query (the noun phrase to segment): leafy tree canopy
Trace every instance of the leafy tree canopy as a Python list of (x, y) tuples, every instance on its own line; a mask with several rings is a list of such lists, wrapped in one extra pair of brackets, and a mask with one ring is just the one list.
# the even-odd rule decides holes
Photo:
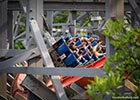
[[(107, 60), (104, 66), (105, 71), (106, 73), (104, 77), (103, 78), (99, 77), (98, 76), (94, 77), (94, 81), (91, 81), (91, 84), (90, 84), (86, 87), (87, 89), (86, 93), (90, 96), (96, 100), (101, 100), (107, 95), (124, 95), (122, 94), (118, 94), (116, 90), (121, 87), (122, 87), (122, 83), (125, 79), (129, 79), (136, 86), (135, 89), (136, 90), (133, 94), (140, 96), (140, 55), (140, 28), (133, 28), (130, 26), (126, 28), (124, 28), (124, 24), (122, 19), (120, 19), (113, 21), (111, 20), (110, 19), (105, 27), (105, 31), (104, 29), (103, 34), (109, 38), (110, 42), (114, 47), (115, 51), (115, 54), (111, 55), (110, 56)], [(98, 95), (99, 94), (101, 95)]]

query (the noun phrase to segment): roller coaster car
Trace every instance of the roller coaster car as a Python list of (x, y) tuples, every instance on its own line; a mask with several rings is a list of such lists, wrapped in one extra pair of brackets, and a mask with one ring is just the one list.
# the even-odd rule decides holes
[[(54, 62), (55, 66), (60, 67), (75, 67), (92, 68), (102, 68), (104, 64), (106, 58), (107, 57), (103, 56), (100, 58), (98, 59), (94, 57), (96, 56), (91, 56), (94, 58), (89, 57), (89, 55), (82, 56), (88, 61), (86, 62), (79, 63), (81, 62), (79, 61), (78, 61), (76, 57), (72, 51), (70, 49), (67, 44), (67, 40), (68, 36), (67, 38), (62, 38), (52, 46), (53, 47), (49, 50), (50, 52), (50, 54)], [(70, 85), (71, 83), (75, 82), (81, 86), (84, 87), (90, 82), (88, 81), (94, 78), (89, 78), (85, 77), (87, 78), (79, 77), (73, 77), (61, 76), (60, 79), (62, 83), (63, 87)], [(53, 90), (53, 87), (51, 81), (47, 82), (46, 84), (49, 88)], [(79, 38), (77, 38), (75, 42), (76, 47), (77, 46), (81, 44), (81, 42)], [(92, 47), (96, 45), (97, 43), (98, 42), (95, 41), (91, 42), (91, 44)], [(72, 39), (72, 37), (68, 39), (68, 40)], [(83, 38), (87, 38), (89, 37), (85, 37)], [(98, 38), (97, 36), (96, 38)], [(85, 51), (84, 49), (83, 51)]]
[[(81, 40), (81, 37), (82, 36), (77, 37), (73, 37), (69, 36), (65, 38), (64, 37), (62, 38), (53, 45), (49, 50), (50, 54), (55, 66), (58, 67), (76, 67), (80, 65), (88, 64), (99, 59), (100, 58), (95, 58), (97, 57), (93, 54), (92, 49), (97, 43), (97, 41), (93, 40), (90, 44), (89, 46), (89, 39), (88, 41), (86, 40), (90, 38), (86, 36), (83, 36)], [(82, 59), (79, 60), (78, 56), (82, 55)], [(75, 47), (75, 48), (70, 44), (72, 44), (72, 42)], [(99, 36), (96, 36), (96, 40), (98, 37)], [(70, 46), (71, 48), (75, 50), (71, 50)], [(85, 41), (85, 43), (82, 42)], [(78, 52), (81, 52), (81, 54), (80, 53)]]
[[(58, 67), (75, 67), (92, 68), (102, 68), (104, 64), (106, 57), (104, 56), (99, 59), (95, 61), (95, 59), (92, 59), (89, 55), (85, 55), (84, 53), (86, 52), (82, 52), (85, 56), (84, 57), (85, 60), (83, 62), (79, 60), (78, 59), (69, 47), (67, 43), (67, 40), (69, 40), (73, 37), (68, 37), (66, 38), (62, 38), (58, 41), (51, 47), (49, 48), (49, 52), (53, 61), (55, 66)], [(75, 77), (75, 76), (70, 77), (64, 76), (60, 76), (60, 79), (63, 87), (67, 86), (75, 82), (81, 86), (84, 87), (88, 84), (88, 80), (94, 79), (92, 78)], [(20, 84), (23, 79), (24, 79), (22, 74), (17, 74), (17, 75), (12, 84), (11, 93), (13, 96), (17, 93), (15, 92), (20, 92), (22, 94), (26, 96), (26, 90), (25, 92), (22, 88), (21, 90)], [(52, 91), (53, 89), (53, 87), (51, 82), (49, 81), (50, 82), (46, 82), (46, 86), (50, 88)], [(80, 40), (78, 38), (75, 40), (76, 46), (77, 46), (81, 44)], [(91, 45), (92, 47), (92, 43), (94, 44), (93, 46), (96, 45), (96, 41), (94, 41), (94, 43), (92, 41)], [(82, 50), (84, 51), (83, 48)]]

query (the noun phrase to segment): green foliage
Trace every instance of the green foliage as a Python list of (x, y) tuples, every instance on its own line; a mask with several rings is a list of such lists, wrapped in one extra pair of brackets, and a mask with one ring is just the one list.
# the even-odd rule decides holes
[[(66, 23), (67, 19), (67, 16), (62, 16), (58, 15), (60, 16), (54, 16), (53, 23)], [(69, 13), (67, 11), (64, 11), (60, 13), (67, 14)], [(57, 28), (61, 28), (61, 26), (57, 26), (59, 27), (55, 27)]]
[(87, 32), (81, 31), (80, 32), (81, 37), (82, 36), (87, 34)]
[[(20, 40), (15, 40), (14, 43), (14, 49), (25, 49), (25, 48)], [(19, 25), (18, 31), (18, 35), (19, 35), (26, 30), (26, 26), (23, 24), (24, 25)], [(26, 17), (24, 16), (22, 16), (20, 21), (22, 22), (20, 23), (25, 23), (26, 19)], [(18, 15), (18, 17), (19, 17), (19, 16)]]
[[(106, 28), (103, 32), (103, 34), (109, 38), (111, 44), (114, 46), (115, 50), (115, 54), (111, 55), (110, 56), (108, 60), (106, 62), (104, 66), (105, 71), (106, 73), (104, 77), (103, 78), (96, 76), (92, 82), (87, 87), (87, 94), (96, 100), (96, 98), (102, 100), (103, 97), (104, 99), (104, 96), (110, 94), (114, 95), (116, 91), (115, 91), (118, 87), (122, 87), (121, 86), (122, 81), (127, 77), (124, 77), (124, 73), (126, 73), (126, 71), (129, 75), (128, 79), (132, 81), (136, 86), (138, 88), (136, 88), (137, 90), (135, 94), (138, 96), (140, 95), (140, 55), (140, 29), (138, 28), (133, 28), (129, 26), (130, 27), (124, 28), (124, 24), (121, 18), (118, 20), (114, 20), (116, 21), (109, 20), (105, 28)], [(97, 94), (97, 93), (98, 91), (102, 96), (95, 95)]]
[(67, 17), (65, 16), (55, 16), (54, 19), (54, 23), (65, 23), (67, 21)]
[[(94, 77), (94, 81), (91, 82), (91, 84), (87, 85), (87, 91), (86, 91), (88, 95), (90, 95), (93, 99), (98, 100), (103, 100), (101, 99), (105, 97), (105, 96), (110, 94), (111, 92), (113, 95), (114, 90), (119, 88), (121, 87), (120, 83), (122, 82), (123, 78), (118, 72), (114, 73), (112, 72), (114, 71), (109, 70), (109, 71), (103, 78), (96, 76)], [(101, 94), (100, 96), (99, 96), (95, 93), (97, 92)], [(107, 69), (107, 65), (106, 67), (106, 71), (107, 71), (109, 67)]]
[(21, 22), (26, 22), (26, 16), (22, 16), (21, 18)]
[(23, 32), (24, 32), (26, 27), (22, 25), (18, 27), (20, 28), (19, 29), (18, 34), (22, 33)]
[(22, 43), (21, 41), (16, 40), (14, 46), (15, 49), (25, 49), (25, 48)]
[(89, 15), (85, 17), (84, 18), (82, 23), (83, 25), (84, 26), (92, 27), (92, 22), (90, 20), (90, 16)]

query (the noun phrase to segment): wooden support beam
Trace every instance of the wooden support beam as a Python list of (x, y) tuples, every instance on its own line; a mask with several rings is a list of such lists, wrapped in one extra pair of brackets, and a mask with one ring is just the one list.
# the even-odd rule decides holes
[[(35, 57), (35, 58), (28, 60), (29, 67), (30, 66), (40, 67), (44, 65), (43, 64), (41, 57)], [(38, 80), (42, 81), (43, 80), (43, 76), (41, 75), (34, 75), (34, 78), (35, 76)]]
[[(3, 0), (5, 1), (0, 2), (0, 49), (7, 49), (7, 0)], [(6, 83), (7, 81), (7, 77), (6, 79), (7, 75), (8, 74), (0, 73), (0, 96), (4, 97), (5, 99), (7, 97), (6, 93), (7, 89)], [(0, 67), (2, 67), (1, 65)]]
[(74, 36), (76, 35), (76, 27), (75, 29), (76, 25), (76, 11), (71, 11), (70, 14), (70, 18), (69, 16), (71, 25), (69, 27), (69, 31), (73, 37)]
[[(105, 5), (106, 12), (105, 16), (106, 14), (106, 20), (108, 20), (110, 18), (123, 18), (124, 16), (124, 0), (106, 0), (106, 7)], [(110, 43), (109, 39), (106, 37), (106, 49), (107, 53), (106, 51), (107, 55), (107, 59), (108, 58), (108, 54), (114, 54), (115, 51), (114, 48)]]
[(8, 10), (7, 15), (8, 13), (8, 19), (7, 17), (8, 22), (7, 20), (7, 25), (8, 31), (7, 29), (8, 33), (8, 37), (9, 49), (13, 49), (14, 47), (13, 33), (13, 11), (12, 10)]
[(134, 92), (136, 92), (136, 87), (132, 82), (127, 79), (125, 81), (125, 86), (129, 89)]
[(106, 0), (105, 6), (106, 5), (105, 7), (106, 11), (105, 9), (106, 13), (106, 19), (109, 18), (116, 17), (117, 18), (125, 16), (124, 15), (124, 0)]
[(27, 100), (27, 98), (26, 98), (21, 94), (17, 92), (14, 97), (16, 100)]
[(48, 23), (46, 23), (48, 26), (50, 34), (52, 35), (53, 31), (52, 33), (53, 25), (53, 11), (47, 11), (47, 18), (46, 22)]
[(31, 32), (29, 26), (29, 20), (32, 20), (33, 19), (37, 21), (39, 25), (39, 27), (42, 33), (43, 29), (43, 17), (42, 19), (43, 11), (43, 0), (28, 0), (27, 3), (27, 8), (26, 23), (26, 48), (28, 49), (33, 48), (37, 45), (34, 44), (34, 41), (32, 37), (32, 34), (30, 34)]
[(117, 17), (117, 18), (125, 16), (124, 15), (124, 0), (110, 0), (110, 17)]

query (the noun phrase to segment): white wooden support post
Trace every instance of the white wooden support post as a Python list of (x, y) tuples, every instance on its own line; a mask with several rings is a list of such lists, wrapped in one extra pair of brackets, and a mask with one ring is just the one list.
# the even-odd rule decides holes
[(52, 37), (53, 35), (52, 36), (53, 31), (52, 33), (53, 25), (53, 11), (47, 11), (47, 20), (46, 21), (48, 25), (50, 34), (51, 34)]
[(29, 28), (29, 22), (30, 24), (29, 20), (33, 19), (37, 21), (40, 29), (42, 33), (43, 29), (43, 17), (42, 19), (43, 11), (43, 0), (28, 0), (27, 3), (27, 7), (26, 22), (26, 44), (27, 48), (26, 46), (27, 50), (29, 48), (34, 48), (35, 46), (34, 42), (33, 41), (32, 35), (30, 34), (31, 32)]
[[(50, 67), (54, 67), (54, 65), (50, 56), (47, 48), (44, 42), (43, 38), (41, 34), (41, 32), (37, 23), (35, 20), (31, 20), (30, 26), (33, 33), (33, 35), (38, 47), (44, 62), (45, 66)], [(58, 76), (50, 76), (52, 82), (55, 89), (56, 94), (59, 100), (68, 100), (68, 99), (63, 88)]]
[(70, 32), (72, 36), (75, 36), (76, 32), (76, 11), (71, 11), (70, 14), (70, 22), (71, 24), (69, 28), (69, 32)]

